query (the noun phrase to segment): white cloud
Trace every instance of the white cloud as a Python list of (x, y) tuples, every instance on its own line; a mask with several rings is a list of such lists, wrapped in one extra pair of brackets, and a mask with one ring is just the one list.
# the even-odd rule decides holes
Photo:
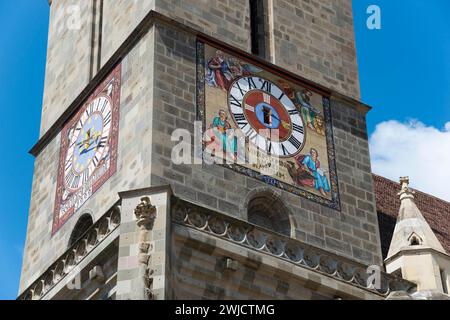
[(450, 202), (450, 122), (446, 123), (444, 129), (440, 130), (431, 126), (427, 126), (420, 122), (415, 120), (406, 123), (402, 123), (392, 120), (378, 124), (374, 132), (370, 138), (370, 147), (372, 167), (373, 172), (380, 175), (398, 182), (400, 176), (409, 176), (412, 187)]

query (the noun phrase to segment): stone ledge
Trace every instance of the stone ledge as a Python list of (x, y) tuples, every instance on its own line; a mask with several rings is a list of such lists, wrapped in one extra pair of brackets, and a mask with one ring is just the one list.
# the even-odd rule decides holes
[(87, 230), (81, 238), (76, 242), (61, 256), (31, 285), (16, 299), (19, 300), (40, 300), (55, 287), (64, 281), (71, 274), (72, 270), (79, 268), (92, 253), (98, 253), (96, 249), (102, 245), (104, 240), (117, 229), (120, 224), (121, 217), (119, 204), (117, 203), (91, 227)]
[(387, 297), (392, 291), (400, 291), (411, 292), (415, 291), (416, 285), (401, 278), (398, 278), (381, 271), (380, 282), (380, 288), (375, 288), (368, 280), (367, 266), (337, 255), (290, 238), (239, 219), (204, 208), (179, 199), (174, 202), (172, 213), (172, 219), (173, 223), (198, 230), (211, 236), (232, 242), (240, 246), (266, 254), (281, 260), (291, 262), (297, 266), (311, 270), (317, 273), (383, 297)]

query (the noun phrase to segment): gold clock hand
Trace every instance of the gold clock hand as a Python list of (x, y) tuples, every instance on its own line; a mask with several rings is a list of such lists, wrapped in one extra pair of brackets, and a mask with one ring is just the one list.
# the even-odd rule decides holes
[(90, 133), (90, 129), (86, 134), (86, 139), (83, 140), (76, 144), (79, 147), (85, 145), (84, 150), (86, 150), (91, 146), (93, 142), (101, 136), (101, 133), (99, 132), (94, 133), (91, 137)]

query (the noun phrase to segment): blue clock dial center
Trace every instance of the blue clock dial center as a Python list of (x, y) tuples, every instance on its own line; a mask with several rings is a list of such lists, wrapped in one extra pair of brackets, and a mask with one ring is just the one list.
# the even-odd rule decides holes
[(98, 113), (94, 113), (91, 117), (88, 118), (86, 122), (83, 126), (79, 135), (74, 149), (73, 160), (73, 168), (75, 172), (80, 173), (88, 167), (94, 156), (100, 143), (103, 130), (103, 120), (102, 116)]
[(261, 124), (270, 129), (275, 129), (279, 128), (280, 124), (280, 117), (278, 113), (275, 108), (271, 106), (271, 105), (264, 102), (260, 102), (262, 103), (257, 104), (255, 108), (255, 113), (258, 120)]

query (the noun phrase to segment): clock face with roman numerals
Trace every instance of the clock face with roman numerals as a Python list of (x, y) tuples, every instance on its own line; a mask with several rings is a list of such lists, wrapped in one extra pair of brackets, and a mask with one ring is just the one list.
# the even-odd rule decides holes
[(263, 152), (281, 157), (291, 157), (299, 153), (303, 148), (305, 141), (305, 130), (302, 118), (299, 111), (295, 105), (282, 89), (272, 82), (266, 79), (256, 76), (248, 76), (239, 78), (232, 83), (228, 92), (228, 101), (229, 109), (237, 126), (241, 129), (251, 143), (258, 147)]
[(112, 105), (110, 97), (106, 96), (100, 96), (90, 102), (86, 109), (81, 116), (79, 120), (69, 134), (69, 147), (66, 158), (65, 167), (64, 182), (68, 192), (75, 191), (79, 189), (83, 184), (88, 181), (100, 163), (107, 151), (111, 129), (112, 111), (111, 109)]
[(266, 184), (306, 198), (340, 211), (339, 193), (336, 170), (331, 113), (331, 107), (329, 93), (311, 83), (306, 83), (292, 74), (287, 75), (282, 69), (265, 64), (248, 56), (244, 57), (227, 47), (217, 47), (199, 40), (197, 46), (197, 118), (202, 121), (202, 149), (204, 158), (233, 171)]
[(88, 202), (91, 198), (108, 180), (117, 170), (120, 105), (121, 73), (121, 65), (119, 64), (97, 87), (85, 101), (81, 103), (77, 111), (66, 123), (61, 131), (60, 151), (56, 189), (52, 235), (56, 233), (64, 223)]

